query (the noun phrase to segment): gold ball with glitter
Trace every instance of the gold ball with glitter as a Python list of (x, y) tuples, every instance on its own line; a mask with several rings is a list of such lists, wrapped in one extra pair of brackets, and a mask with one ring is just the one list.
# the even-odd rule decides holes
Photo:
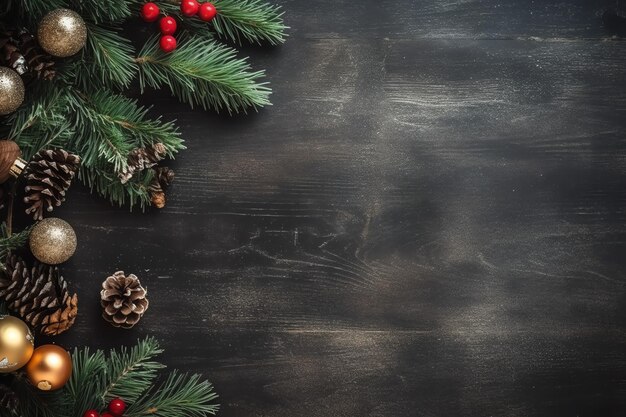
[(47, 14), (40, 22), (37, 35), (40, 46), (49, 54), (58, 57), (68, 57), (77, 53), (85, 46), (87, 38), (87, 28), (85, 22), (78, 13), (68, 9), (56, 9)]
[(16, 71), (6, 67), (0, 67), (0, 115), (7, 115), (18, 109), (24, 101), (25, 93), (25, 87), (22, 79)]
[(34, 338), (28, 326), (21, 320), (15, 317), (6, 315), (0, 317), (0, 373), (7, 373), (15, 371), (23, 367), (31, 359), (34, 349)]
[(70, 354), (63, 348), (56, 345), (49, 344), (40, 346), (34, 350), (32, 357), (26, 366), (26, 374), (32, 385), (43, 391), (48, 391), (60, 389), (65, 385), (71, 376), (72, 372), (72, 360)]
[(32, 229), (29, 239), (29, 243), (31, 251), (36, 258), (43, 263), (51, 265), (56, 265), (67, 261), (75, 252), (77, 245), (77, 238), (75, 232), (68, 222), (58, 218), (46, 218), (41, 221)]

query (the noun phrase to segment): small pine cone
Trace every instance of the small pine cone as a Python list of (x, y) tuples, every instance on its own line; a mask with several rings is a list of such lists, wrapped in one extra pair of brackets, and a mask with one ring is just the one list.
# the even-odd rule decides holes
[(11, 387), (7, 385), (2, 384), (0, 387), (0, 408), (8, 411), (15, 414), (17, 410), (19, 403), (19, 398), (15, 391)]
[(0, 296), (5, 302), (8, 308), (16, 313), (25, 321), (41, 333), (48, 336), (58, 335), (66, 331), (74, 324), (77, 314), (78, 297), (69, 293), (67, 283), (60, 274), (58, 268), (36, 262), (34, 266), (29, 269), (23, 260), (12, 254), (5, 265), (6, 274), (0, 278)]
[(174, 171), (166, 167), (158, 167), (154, 169), (154, 176), (148, 188), (150, 193), (152, 205), (157, 208), (161, 208), (165, 207), (166, 199), (165, 191), (169, 185), (173, 182), (175, 175)]
[(41, 151), (35, 155), (27, 167), (25, 175), (26, 179), (26, 184), (24, 202), (30, 205), (26, 210), (26, 214), (32, 214), (35, 220), (42, 220), (44, 209), (49, 212), (53, 211), (54, 207), (60, 206), (65, 200), (65, 194), (75, 176), (80, 164), (80, 159), (77, 155), (71, 154), (61, 149), (51, 149)]
[(129, 181), (135, 173), (136, 173), (154, 166), (160, 161), (164, 159), (167, 154), (167, 149), (163, 143), (155, 143), (154, 145), (142, 148), (137, 148), (130, 152), (127, 159), (127, 167), (119, 173), (120, 180), (123, 184)]
[(21, 75), (29, 75), (38, 79), (51, 80), (56, 76), (55, 61), (53, 57), (45, 53), (38, 43), (34, 36), (24, 29), (19, 29), (0, 33), (0, 63), (12, 68)]
[(164, 190), (168, 188), (173, 181), (175, 177), (175, 172), (167, 167), (154, 167), (155, 174), (155, 178)]
[(101, 298), (101, 305), (103, 308), (103, 318), (115, 327), (132, 328), (141, 318), (148, 308), (147, 290), (142, 287), (138, 278), (133, 274), (125, 275), (123, 271), (119, 271), (110, 276), (102, 283)]

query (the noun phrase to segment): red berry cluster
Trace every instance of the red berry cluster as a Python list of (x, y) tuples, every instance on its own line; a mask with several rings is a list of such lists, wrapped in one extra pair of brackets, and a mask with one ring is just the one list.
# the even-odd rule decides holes
[(87, 410), (83, 415), (83, 417), (121, 417), (126, 409), (126, 404), (123, 400), (119, 398), (114, 398), (116, 399), (111, 400), (106, 411), (101, 414), (95, 410)]
[[(214, 5), (208, 1), (201, 4), (196, 0), (182, 0), (180, 8), (183, 15), (187, 17), (192, 17), (197, 15), (201, 20), (208, 22), (212, 20), (216, 15), (217, 11)], [(165, 16), (160, 19), (159, 24), (160, 31), (162, 35), (160, 41), (160, 46), (161, 50), (167, 53), (171, 52), (177, 48), (177, 39), (173, 36), (177, 29), (177, 22), (172, 16)], [(148, 2), (143, 5), (141, 12), (141, 17), (147, 22), (153, 22), (157, 20), (161, 12), (158, 6), (152, 2)]]

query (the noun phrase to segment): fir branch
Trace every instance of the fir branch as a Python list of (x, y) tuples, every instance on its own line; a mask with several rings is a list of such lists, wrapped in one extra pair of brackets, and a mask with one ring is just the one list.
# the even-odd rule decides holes
[(33, 91), (35, 98), (15, 112), (9, 119), (12, 127), (9, 137), (19, 145), (23, 153), (23, 158), (27, 160), (46, 146), (62, 146), (74, 134), (67, 116), (68, 108), (67, 98), (63, 91), (45, 84), (41, 85), (33, 85)]
[(270, 90), (265, 83), (256, 82), (264, 75), (264, 71), (252, 72), (250, 66), (245, 59), (237, 59), (235, 50), (218, 44), (212, 40), (200, 37), (191, 38), (184, 36), (180, 38), (181, 47), (169, 55), (160, 52), (155, 37), (146, 43), (136, 60), (140, 69), (140, 85), (143, 92), (147, 86), (155, 88), (169, 87), (172, 93), (180, 100), (192, 106), (199, 105), (205, 109), (225, 110), (230, 113), (244, 111), (250, 107), (255, 109), (270, 104), (269, 99)]
[(140, 342), (135, 346), (129, 349), (122, 347), (119, 352), (112, 350), (108, 359), (102, 387), (101, 397), (103, 402), (105, 403), (116, 397), (120, 397), (129, 403), (134, 403), (147, 389), (153, 382), (157, 375), (158, 371), (165, 366), (151, 359), (163, 352), (154, 338), (148, 338)]
[(87, 20), (97, 24), (118, 22), (131, 16), (131, 7), (132, 3), (128, 0), (98, 0), (92, 1), (76, 0), (72, 0), (71, 5), (81, 16)]
[[(288, 27), (284, 25), (281, 8), (261, 0), (214, 0), (213, 2), (218, 12), (217, 16), (213, 20), (210, 25), (202, 22), (192, 21), (192, 23), (198, 23), (191, 26), (192, 31), (200, 34), (205, 32), (209, 26), (221, 37), (241, 45), (243, 40), (258, 44), (268, 43), (274, 45), (283, 43), (286, 36), (285, 32)], [(180, 0), (166, 0), (161, 6), (165, 13), (171, 15), (180, 15)], [(140, 4), (142, 0), (133, 0)], [(184, 19), (182, 23), (188, 23)]]
[(198, 375), (189, 376), (173, 371), (161, 384), (153, 385), (157, 373), (163, 366), (152, 359), (162, 351), (155, 339), (147, 338), (130, 349), (112, 350), (108, 357), (101, 350), (91, 351), (87, 348), (73, 350), (72, 358), (73, 368), (71, 378), (62, 390), (46, 393), (36, 390), (19, 373), (15, 379), (16, 383), (11, 385), (20, 398), (18, 415), (26, 417), (81, 417), (87, 409), (103, 409), (111, 398), (118, 397), (123, 398), (129, 405), (124, 417), (145, 417), (149, 415), (157, 417), (206, 417), (217, 412), (219, 406), (213, 402), (217, 397), (210, 382), (202, 381)]
[(75, 349), (72, 355), (72, 360), (73, 364), (72, 375), (70, 379), (63, 389), (63, 393), (66, 397), (66, 401), (70, 412), (65, 414), (71, 417), (80, 417), (85, 410), (102, 407), (102, 399), (97, 395), (100, 387), (98, 375), (102, 375), (105, 371), (106, 367), (106, 359), (102, 351), (99, 350), (91, 353), (88, 347), (81, 350)]
[(138, 106), (136, 101), (105, 90), (101, 90), (91, 95), (80, 92), (76, 92), (70, 101), (70, 106), (75, 114), (75, 125), (76, 135), (68, 144), (69, 149), (81, 155), (83, 167), (101, 166), (100, 162), (105, 160), (113, 165), (115, 171), (119, 172), (126, 167), (128, 153), (135, 148), (157, 143), (163, 143), (168, 151), (168, 156), (172, 158), (175, 153), (184, 148), (179, 132), (171, 122), (163, 122), (159, 119), (153, 120), (147, 119), (148, 109)]
[(242, 38), (252, 43), (260, 44), (267, 42), (273, 45), (284, 43), (286, 36), (285, 32), (288, 27), (283, 24), (283, 13), (280, 7), (269, 4), (262, 0), (215, 0), (214, 4), (219, 13), (212, 22), (216, 32), (222, 37), (240, 44)]
[(25, 246), (28, 240), (32, 226), (30, 226), (18, 233), (9, 234), (7, 224), (3, 222), (0, 226), (0, 268), (4, 269), (7, 257), (10, 252), (17, 250)]
[(143, 210), (151, 205), (151, 198), (149, 189), (153, 178), (153, 170), (145, 170), (135, 176), (123, 185), (120, 181), (117, 172), (111, 170), (110, 167), (89, 167), (81, 166), (79, 173), (79, 179), (89, 187), (93, 191), (97, 192), (104, 197), (110, 200), (111, 203), (120, 206), (128, 204), (131, 211), (135, 206), (139, 206)]
[(187, 375), (173, 371), (162, 385), (153, 389), (129, 407), (125, 414), (126, 417), (139, 417), (150, 415), (157, 417), (183, 416), (190, 417), (204, 417), (217, 414), (219, 406), (212, 403), (217, 397), (210, 382), (200, 380), (200, 375)]
[(105, 87), (115, 89), (127, 88), (135, 77), (137, 70), (137, 66), (133, 59), (135, 51), (130, 41), (117, 33), (120, 29), (103, 27), (90, 24), (88, 28), (89, 33), (86, 45), (82, 52), (82, 59), (73, 61), (62, 70), (61, 76), (68, 84), (72, 84), (85, 91), (91, 91)]

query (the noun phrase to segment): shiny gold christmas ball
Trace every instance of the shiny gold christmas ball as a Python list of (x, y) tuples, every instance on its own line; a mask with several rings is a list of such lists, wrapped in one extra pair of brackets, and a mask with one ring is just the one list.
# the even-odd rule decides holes
[(64, 349), (56, 345), (46, 344), (35, 349), (31, 359), (26, 366), (26, 373), (28, 378), (32, 385), (43, 391), (57, 390), (65, 385), (71, 376), (72, 372), (72, 360), (70, 354)]
[(31, 251), (36, 258), (43, 263), (51, 265), (59, 264), (68, 260), (75, 252), (77, 245), (77, 237), (72, 227), (66, 221), (56, 218), (46, 218), (41, 221), (32, 229), (29, 239), (29, 243)]
[(80, 51), (85, 45), (87, 38), (87, 27), (80, 15), (73, 11), (68, 9), (57, 9), (47, 14), (41, 21), (38, 28), (38, 40), (41, 47), (49, 54), (58, 57), (68, 57), (73, 55)]
[(15, 317), (9, 316), (0, 316), (0, 373), (7, 373), (15, 371), (27, 364), (33, 354), (34, 346), (34, 339), (28, 326), (21, 320)]
[(24, 101), (25, 91), (25, 87), (22, 79), (18, 73), (11, 69), (6, 67), (0, 67), (0, 115), (6, 115), (11, 113), (18, 109)]

